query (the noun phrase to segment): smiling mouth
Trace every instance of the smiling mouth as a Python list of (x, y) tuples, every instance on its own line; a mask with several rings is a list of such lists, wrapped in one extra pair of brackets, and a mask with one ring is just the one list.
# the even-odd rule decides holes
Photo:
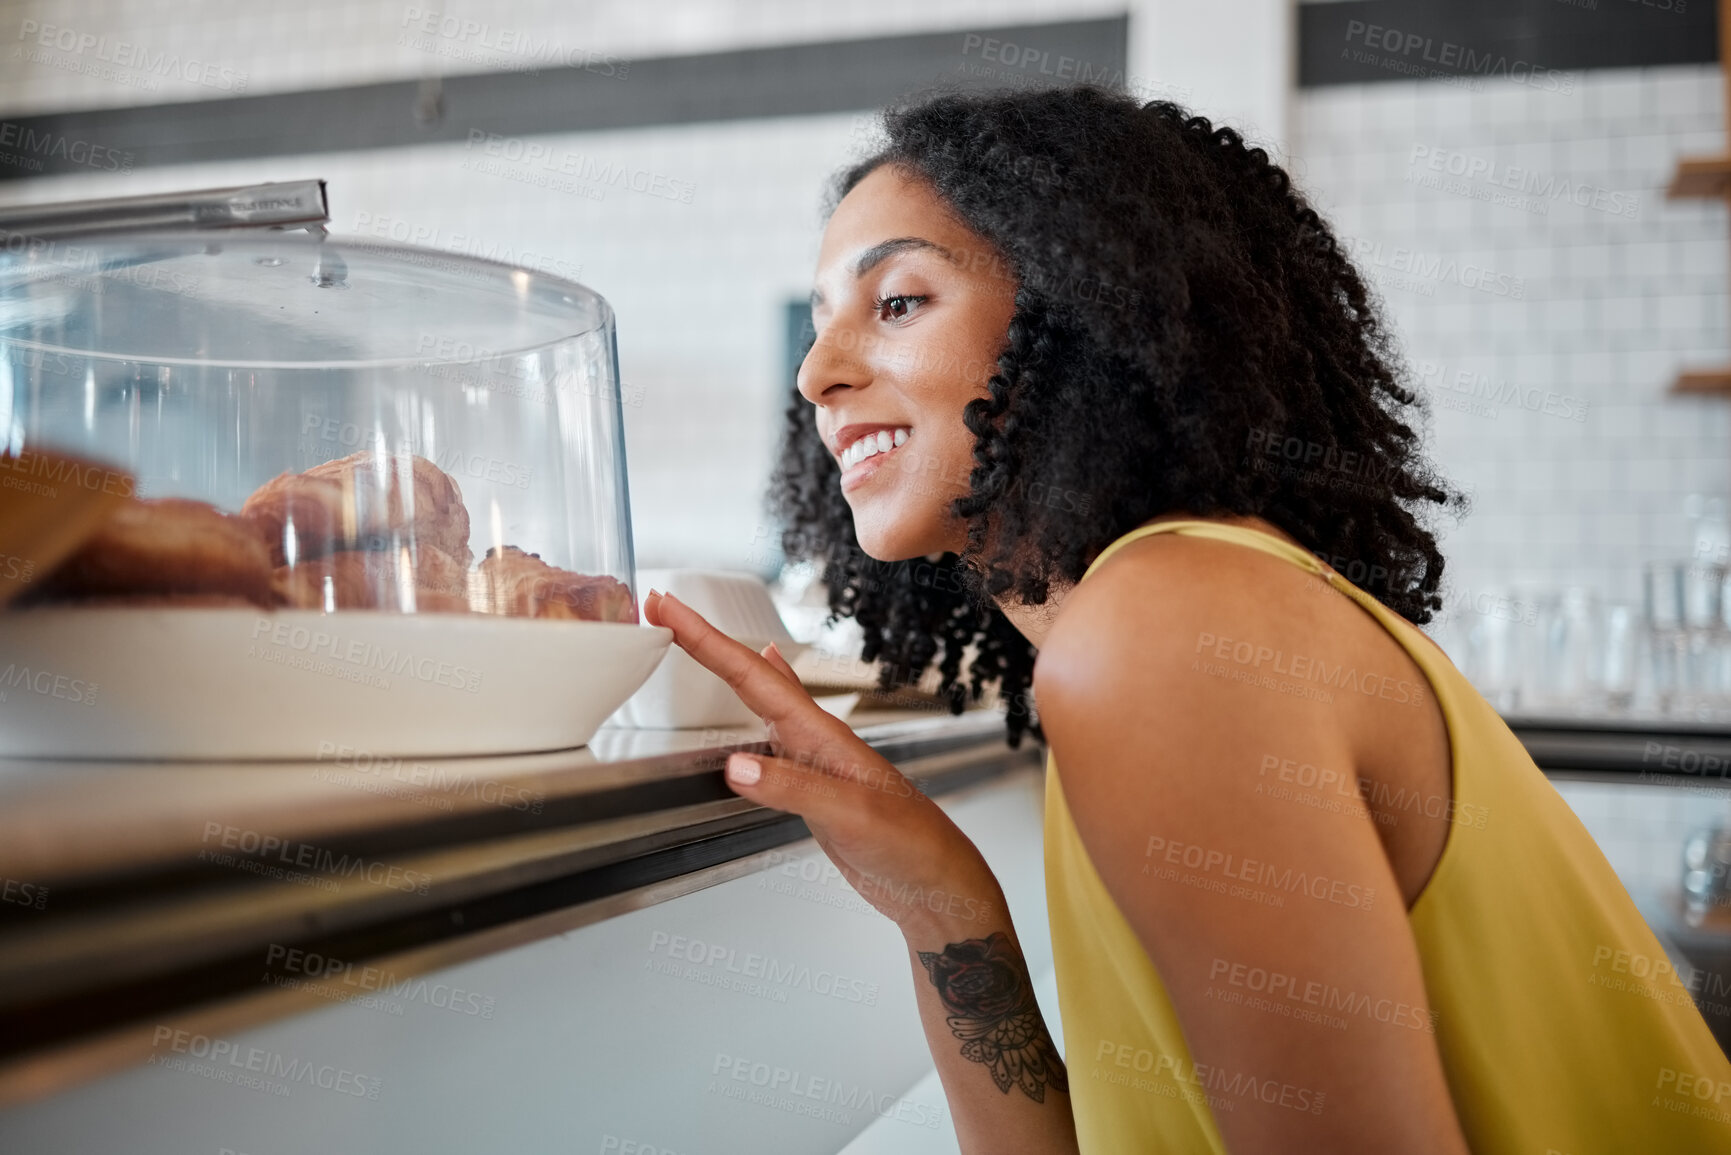
[(844, 473), (863, 461), (892, 452), (906, 443), (912, 432), (908, 427), (900, 427), (893, 430), (879, 430), (861, 437), (842, 451), (839, 460)]

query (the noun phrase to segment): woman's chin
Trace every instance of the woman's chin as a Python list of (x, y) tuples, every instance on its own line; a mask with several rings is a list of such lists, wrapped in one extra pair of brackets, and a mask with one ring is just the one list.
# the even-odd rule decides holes
[(878, 562), (889, 563), (910, 560), (927, 552), (906, 544), (894, 536), (886, 539), (873, 535), (860, 535), (859, 542), (861, 551), (868, 557)]
[(876, 561), (888, 563), (922, 558), (954, 548), (940, 533), (920, 532), (912, 518), (898, 519), (892, 516), (878, 517), (876, 510), (866, 511), (855, 509), (856, 535), (861, 551)]

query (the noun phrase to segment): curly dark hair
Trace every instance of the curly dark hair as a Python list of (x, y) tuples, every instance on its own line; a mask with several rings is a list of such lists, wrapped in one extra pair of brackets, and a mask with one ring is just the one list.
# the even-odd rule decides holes
[[(1052, 582), (1075, 582), (1106, 544), (1159, 514), (1258, 515), (1289, 534), (1403, 617), (1422, 625), (1442, 603), (1437, 593), (1444, 563), (1420, 503), (1467, 508), (1430, 466), (1407, 416), (1425, 415), (1374, 299), (1332, 231), (1264, 150), (1168, 101), (1140, 104), (1124, 94), (1086, 87), (934, 96), (884, 113), (887, 145), (837, 176), (828, 210), (872, 170), (889, 163), (928, 182), (960, 220), (991, 243), (1016, 279), (1015, 310), (987, 397), (968, 401), (960, 415), (975, 438), (968, 493), (951, 507), (968, 525), (965, 551), (925, 561), (878, 563), (860, 551), (836, 463), (818, 437), (814, 406), (794, 391), (768, 500), (789, 558), (821, 563), (832, 620), (851, 615), (864, 630), (863, 661), (881, 661), (881, 689), (917, 683), (936, 658), (944, 700), (956, 712), (997, 681), (1012, 748), (1026, 730), (1043, 739), (1029, 694), (1035, 651), (991, 600), (1006, 593), (1030, 606), (1045, 603)], [(960, 666), (973, 650), (965, 686)]]

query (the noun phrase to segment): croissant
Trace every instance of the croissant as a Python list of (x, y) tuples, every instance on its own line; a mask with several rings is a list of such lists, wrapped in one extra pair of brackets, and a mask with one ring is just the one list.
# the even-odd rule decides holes
[(389, 455), (366, 450), (322, 464), (300, 473), (282, 473), (256, 490), (242, 506), (241, 515), (254, 523), (270, 548), (272, 565), (280, 567), (288, 563), (290, 540), (296, 561), (346, 549), (392, 549), (402, 546), (432, 546), (467, 568), (471, 561), (469, 516), (456, 481), (426, 458), (404, 454)]
[(512, 545), (489, 550), (471, 581), (470, 605), (487, 612), (516, 616), (614, 622), (637, 622), (637, 608), (628, 587), (611, 577), (586, 575), (557, 568)]

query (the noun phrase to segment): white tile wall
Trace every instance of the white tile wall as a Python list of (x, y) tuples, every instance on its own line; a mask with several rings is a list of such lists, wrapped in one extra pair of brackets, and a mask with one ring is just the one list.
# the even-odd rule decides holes
[[(1725, 151), (1722, 74), (1717, 65), (1578, 72), (1571, 94), (1487, 81), (1481, 88), (1419, 82), (1333, 87), (1300, 93), (1292, 144), (1296, 177), (1342, 234), (1366, 242), (1482, 265), (1521, 281), (1522, 299), (1370, 268), (1410, 361), (1486, 375), (1490, 382), (1570, 395), (1587, 403), (1581, 422), (1490, 401), (1487, 413), (1442, 406), (1460, 394), (1432, 388), (1434, 458), (1454, 480), (1477, 490), (1477, 511), (1460, 525), (1442, 525), (1449, 580), (1467, 591), (1520, 584), (1587, 585), (1612, 598), (1638, 598), (1640, 565), (1645, 560), (1687, 556), (1691, 547), (1683, 496), (1731, 489), (1731, 402), (1666, 395), (1680, 367), (1731, 363), (1731, 241), (1724, 204), (1665, 200), (1663, 191), (1679, 156)], [(1448, 163), (1495, 165), (1493, 180), (1519, 165), (1548, 210), (1481, 200), (1497, 188), (1481, 175), (1467, 182), (1469, 196), (1412, 182), (1432, 155)], [(1628, 217), (1542, 196), (1567, 187), (1637, 197)]]

